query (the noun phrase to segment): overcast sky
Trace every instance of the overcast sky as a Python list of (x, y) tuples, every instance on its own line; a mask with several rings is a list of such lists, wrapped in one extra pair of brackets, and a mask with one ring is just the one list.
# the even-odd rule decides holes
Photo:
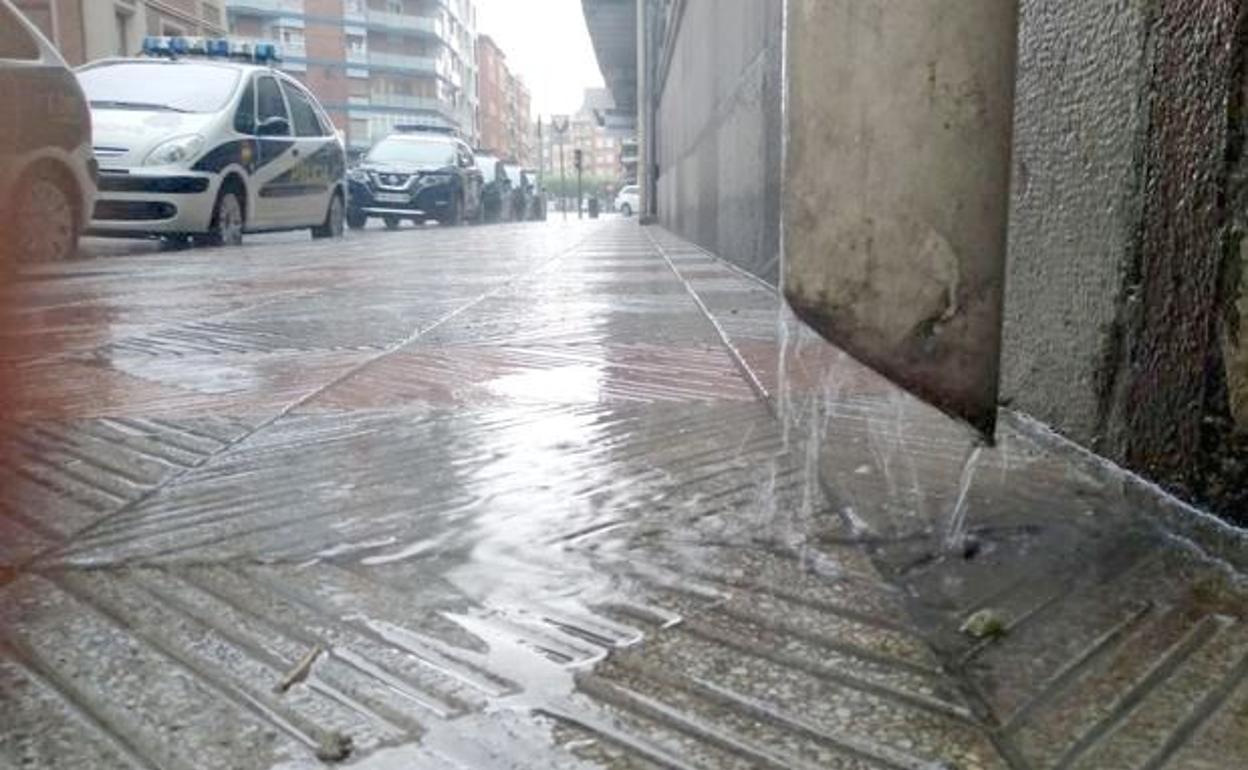
[(478, 32), (492, 37), (506, 53), (508, 65), (512, 72), (521, 76), (532, 92), (533, 116), (574, 113), (581, 106), (584, 88), (602, 86), (603, 82), (584, 19), (581, 0), (478, 0)]

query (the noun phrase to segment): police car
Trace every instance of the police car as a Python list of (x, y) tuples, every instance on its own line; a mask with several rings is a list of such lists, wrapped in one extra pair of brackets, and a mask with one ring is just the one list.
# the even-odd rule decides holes
[(238, 245), (244, 233), (309, 228), (315, 238), (341, 236), (346, 208), (345, 154), (342, 142), (317, 100), (295, 80), (265, 65), (278, 59), (275, 45), (188, 38), (150, 38), (144, 41), (143, 58), (109, 59), (83, 66), (76, 72), (92, 111), (95, 154), (100, 166), (99, 191), (90, 228), (94, 234), (124, 236), (158, 236), (176, 243), (190, 238), (208, 245)]

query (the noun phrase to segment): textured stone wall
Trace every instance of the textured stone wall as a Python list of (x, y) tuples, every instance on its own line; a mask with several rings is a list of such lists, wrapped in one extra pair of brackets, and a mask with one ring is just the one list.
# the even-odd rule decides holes
[(1123, 0), (1110, 6), (1058, 0), (1025, 0), (1022, 5), (1010, 242), (1003, 333), (1002, 396), (1007, 403), (1046, 422), (1072, 438), (1160, 480), (1185, 484), (1193, 472), (1201, 444), (1202, 420), (1210, 409), (1209, 365), (1218, 359), (1219, 320), (1226, 298), (1219, 289), (1228, 245), (1227, 172), (1232, 98), (1238, 79), (1237, 29), (1242, 9), (1240, 0)]

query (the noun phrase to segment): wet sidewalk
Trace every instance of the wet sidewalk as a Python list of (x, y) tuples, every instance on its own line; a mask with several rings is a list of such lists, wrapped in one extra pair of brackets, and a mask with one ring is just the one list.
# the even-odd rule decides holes
[(665, 232), (620, 220), (360, 234), (345, 241), (100, 259), (32, 270), (7, 291), (0, 364), (22, 389), (7, 396), (0, 464), (0, 767), (279, 768), (565, 768), (1216, 769), (1248, 764), (1248, 604), (1235, 568), (1243, 538), (1189, 513), (1017, 420), (1007, 421), (999, 448), (974, 454), (963, 431), (780, 318), (774, 292)]

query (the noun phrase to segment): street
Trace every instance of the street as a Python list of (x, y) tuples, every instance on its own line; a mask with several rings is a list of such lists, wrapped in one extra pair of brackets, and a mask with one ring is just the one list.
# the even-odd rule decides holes
[[(143, 242), (85, 240), (81, 260), (26, 268), (6, 290), (0, 360), (18, 391), (5, 395), (0, 487), (0, 767), (313, 768), (336, 762), (367, 768), (959, 768), (1217, 768), (1248, 746), (1248, 637), (1242, 587), (1196, 548), (1128, 515), (1142, 503), (1015, 425), (970, 477), (954, 425), (842, 355), (816, 354), (782, 319), (776, 291), (662, 229), (619, 218), (564, 222), (554, 214), (548, 223), (352, 232), (344, 239), (311, 241), (305, 233), (248, 238), (243, 248), (162, 252)], [(797, 419), (810, 408), (844, 452), (823, 475), (855, 504), (831, 501)], [(871, 518), (909, 482), (930, 495), (932, 522)], [(956, 559), (936, 549), (946, 513), (970, 504)], [(959, 629), (975, 611), (1001, 617), (985, 631)]]

